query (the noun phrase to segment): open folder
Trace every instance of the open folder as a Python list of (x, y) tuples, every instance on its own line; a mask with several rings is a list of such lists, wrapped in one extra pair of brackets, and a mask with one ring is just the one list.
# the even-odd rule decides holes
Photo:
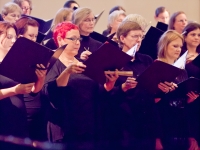
[(58, 49), (57, 53), (37, 43), (22, 37), (17, 39), (17, 40), (11, 48), (7, 55), (5, 57), (0, 65), (0, 74), (12, 79), (20, 83), (29, 83), (34, 82), (38, 79), (35, 73), (36, 67), (37, 69), (36, 64), (42, 64), (46, 67), (50, 59), (50, 68), (62, 52), (62, 50), (66, 47), (60, 47), (62, 48)]
[(48, 20), (44, 20), (36, 17), (24, 15), (21, 16), (26, 16), (31, 18), (35, 20), (39, 23), (40, 27), (39, 25), (39, 31), (42, 33), (46, 33), (51, 27), (53, 19)]
[(139, 82), (138, 83), (137, 87), (146, 90), (148, 93), (155, 94), (159, 93), (160, 89), (158, 88), (158, 84), (161, 82), (165, 82), (165, 81), (169, 82), (173, 82), (177, 76), (181, 74), (182, 70), (176, 67), (169, 64), (165, 63), (161, 61), (156, 61), (151, 65), (140, 75), (135, 79)]
[(144, 39), (143, 40), (139, 50), (139, 53), (145, 54), (151, 56), (153, 60), (157, 59), (157, 55), (158, 51), (157, 44), (160, 38), (164, 32), (156, 28), (151, 26), (147, 33), (146, 34)]
[(191, 77), (186, 80), (178, 84), (178, 88), (173, 92), (176, 96), (183, 97), (184, 97), (190, 92), (195, 92), (196, 94), (200, 94), (200, 79), (193, 77)]
[(106, 78), (104, 72), (105, 71), (113, 71), (116, 69), (120, 69), (126, 65), (132, 58), (132, 57), (123, 52), (117, 47), (110, 43), (105, 43), (96, 51), (92, 53), (89, 57), (84, 63), (87, 66), (84, 72), (82, 73), (84, 74), (102, 84), (103, 84), (106, 82)]

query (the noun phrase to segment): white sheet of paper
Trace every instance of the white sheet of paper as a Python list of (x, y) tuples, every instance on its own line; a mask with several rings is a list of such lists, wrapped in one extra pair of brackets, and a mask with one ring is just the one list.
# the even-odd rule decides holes
[(136, 45), (132, 47), (129, 51), (126, 52), (127, 54), (133, 57), (135, 56), (138, 44), (136, 44)]
[(181, 69), (185, 69), (185, 67), (187, 56), (188, 51), (187, 51), (172, 65), (174, 66)]

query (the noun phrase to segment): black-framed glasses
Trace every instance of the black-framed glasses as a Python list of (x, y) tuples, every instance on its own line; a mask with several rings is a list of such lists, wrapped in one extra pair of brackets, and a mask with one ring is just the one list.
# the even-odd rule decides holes
[(64, 39), (68, 39), (74, 42), (78, 42), (77, 41), (81, 42), (82, 40), (82, 38), (66, 38)]

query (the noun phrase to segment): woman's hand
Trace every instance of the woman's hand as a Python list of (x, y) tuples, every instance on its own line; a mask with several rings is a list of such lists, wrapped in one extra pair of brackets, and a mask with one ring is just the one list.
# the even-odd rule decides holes
[(25, 94), (30, 93), (35, 83), (30, 83), (26, 84), (19, 84), (14, 87), (16, 95), (17, 94)]
[(137, 82), (135, 78), (129, 77), (128, 77), (125, 83), (122, 84), (122, 90), (125, 92), (128, 90), (136, 87), (138, 82)]
[[(35, 70), (35, 72), (39, 81), (41, 80), (44, 81), (46, 76), (47, 70), (44, 66), (43, 64), (37, 64), (37, 68), (39, 68)], [(47, 68), (49, 65), (48, 63)], [(39, 69), (40, 68), (42, 69)]]
[(158, 88), (163, 92), (166, 93), (173, 91), (178, 87), (177, 84), (176, 84), (172, 82), (168, 82), (166, 80), (163, 84), (162, 82), (158, 84)]
[(83, 51), (80, 56), (80, 59), (85, 61), (86, 60), (90, 57), (88, 56), (92, 54), (90, 51), (86, 50), (87, 51)]
[(192, 90), (192, 92), (190, 92), (186, 95), (188, 96), (187, 102), (190, 103), (197, 99), (199, 96), (199, 94), (195, 94)]
[(77, 64), (73, 63), (71, 64), (63, 71), (70, 74), (73, 73), (81, 73), (85, 70), (86, 66), (87, 65), (85, 65), (81, 62), (80, 62), (76, 63)]
[(104, 86), (107, 91), (109, 91), (114, 87), (115, 83), (119, 76), (118, 74), (118, 70), (116, 68), (116, 72), (115, 70), (114, 75), (113, 73), (109, 74), (110, 73), (105, 73), (105, 75), (107, 79), (106, 84), (105, 82)]

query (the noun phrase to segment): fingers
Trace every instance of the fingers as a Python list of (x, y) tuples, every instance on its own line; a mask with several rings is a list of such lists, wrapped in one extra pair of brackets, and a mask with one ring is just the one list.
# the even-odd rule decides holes
[(137, 82), (135, 78), (128, 77), (125, 83), (127, 84), (125, 85), (132, 87), (136, 87), (137, 83)]
[(83, 52), (82, 51), (80, 58), (83, 60), (87, 60), (89, 56), (89, 55), (93, 54), (89, 51), (87, 50)]

